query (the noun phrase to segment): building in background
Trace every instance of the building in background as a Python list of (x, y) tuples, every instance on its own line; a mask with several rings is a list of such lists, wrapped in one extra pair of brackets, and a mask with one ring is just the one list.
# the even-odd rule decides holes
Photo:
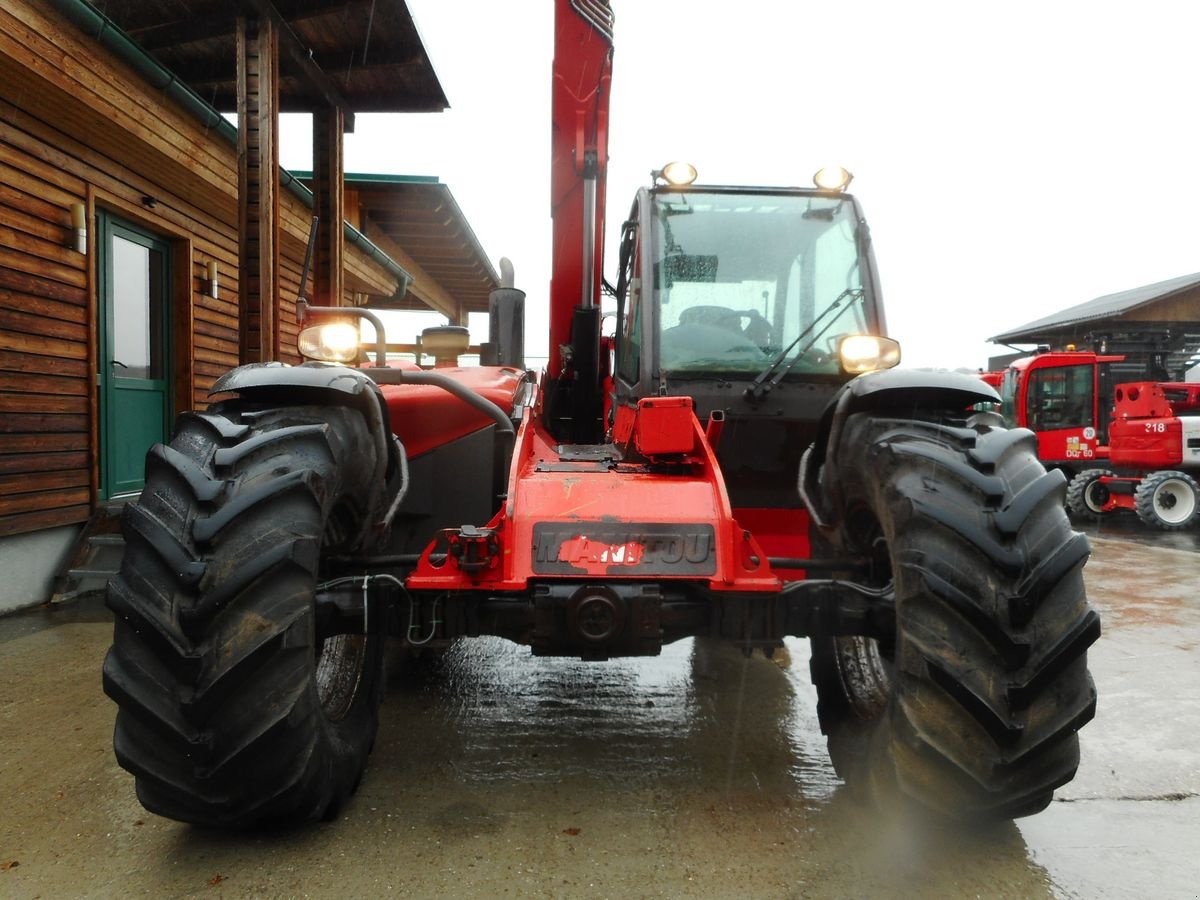
[[(442, 111), (448, 104), (404, 3), (325, 5), (283, 0), (230, 4), (220, 0), (190, 0), (185, 9), (153, 0), (15, 0), (0, 6), (0, 610), (44, 601), (55, 572), (100, 570), (106, 541), (119, 543), (111, 511), (140, 489), (146, 449), (166, 437), (177, 412), (203, 407), (214, 380), (240, 362), (268, 359), (296, 362), (296, 299), (315, 211), (346, 221), (335, 230), (322, 223), (310, 296), (324, 304), (417, 303), (454, 315), (473, 309), (497, 279), (473, 236), (467, 242), (470, 289), (420, 255), (429, 241), (460, 242), (471, 230), (443, 185), (421, 188), (441, 201), (443, 215), (421, 217), (418, 232), (404, 226), (409, 207), (365, 204), (341, 187), (341, 138), (356, 112)], [(322, 160), (314, 190), (279, 170), (270, 136), (278, 111), (315, 111), (314, 157)], [(238, 112), (249, 126), (240, 134), (221, 113)], [(62, 588), (80, 588), (83, 576)], [(245, 160), (266, 160), (258, 170)]]
[[(1047, 346), (1052, 349), (1063, 350), (1071, 346), (1100, 353), (1125, 355), (1125, 362), (1111, 364), (1113, 383), (1144, 380), (1168, 380), (1183, 381), (1200, 360), (1200, 277), (1197, 273), (1104, 296), (1071, 307), (989, 338), (992, 342), (1003, 345)], [(997, 370), (1031, 351), (1021, 351), (989, 359), (989, 370)]]

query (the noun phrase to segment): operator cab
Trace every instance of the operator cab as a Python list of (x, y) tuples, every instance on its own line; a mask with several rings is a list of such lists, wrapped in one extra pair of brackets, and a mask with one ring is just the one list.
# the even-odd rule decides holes
[(835, 188), (799, 189), (659, 185), (639, 191), (621, 241), (617, 296), (619, 315), (612, 414), (645, 398), (668, 395), (691, 397), (701, 423), (713, 416), (724, 423), (716, 453), (734, 507), (798, 507), (800, 498), (778, 486), (794, 481), (802, 452), (815, 440), (821, 415), (839, 387), (860, 373), (897, 365), (899, 344), (885, 337), (885, 324), (867, 224), (855, 198)]
[[(728, 414), (739, 406), (751, 411), (794, 391), (796, 385), (828, 384), (823, 397), (858, 372), (896, 364), (899, 347), (881, 336), (885, 328), (867, 226), (852, 196), (833, 190), (660, 185), (639, 191), (622, 242), (618, 286), (619, 337), (614, 381), (618, 403), (664, 394), (694, 396), (701, 416), (718, 407)], [(847, 360), (848, 352), (867, 359)], [(720, 397), (710, 396), (720, 383)]]

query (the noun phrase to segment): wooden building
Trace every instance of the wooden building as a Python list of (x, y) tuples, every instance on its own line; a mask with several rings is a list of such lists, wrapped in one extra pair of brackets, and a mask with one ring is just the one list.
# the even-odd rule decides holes
[[(992, 342), (1003, 345), (1043, 345), (1059, 351), (1070, 347), (1102, 353), (1126, 355), (1126, 361), (1111, 365), (1115, 382), (1145, 380), (1185, 380), (1187, 373), (1200, 363), (1200, 276), (1200, 272), (1103, 296), (1067, 308), (990, 338)], [(995, 357), (988, 363), (991, 369), (999, 368), (1029, 351)]]
[[(71, 551), (81, 526), (107, 504), (140, 490), (145, 449), (166, 436), (175, 413), (203, 405), (215, 379), (240, 362), (274, 359), (295, 363), (295, 303), (314, 210), (346, 219), (344, 229), (323, 228), (317, 254), (314, 303), (341, 304), (414, 295), (449, 300), (454, 287), (441, 284), (340, 191), (342, 124), (352, 129), (354, 111), (432, 111), (448, 105), (403, 3), (191, 0), (188, 17), (172, 22), (168, 6), (151, 0), (112, 0), (99, 9), (84, 0), (6, 0), (0, 4), (0, 610), (43, 601), (51, 575)], [(273, 116), (246, 118), (245, 81), (265, 78), (279, 87), (271, 112), (324, 105), (336, 114), (316, 116), (314, 152), (337, 158), (317, 171), (328, 181), (336, 173), (339, 189), (311, 192), (297, 179), (278, 175)], [(267, 175), (246, 172), (247, 143), (262, 142)], [(247, 33), (268, 49), (280, 43), (277, 59), (246, 55)], [(261, 205), (269, 231), (247, 219), (247, 198)], [(483, 291), (495, 274), (475, 243)], [(217, 112), (237, 112), (253, 126), (240, 132)], [(469, 231), (457, 208), (441, 228)], [(275, 269), (259, 242), (277, 244)], [(387, 237), (388, 252), (366, 236), (371, 232)]]

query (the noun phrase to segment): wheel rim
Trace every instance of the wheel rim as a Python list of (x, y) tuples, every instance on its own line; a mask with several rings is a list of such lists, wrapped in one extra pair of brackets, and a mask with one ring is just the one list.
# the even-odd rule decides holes
[(838, 671), (851, 707), (858, 718), (869, 722), (881, 714), (889, 701), (894, 685), (894, 664), (887, 648), (881, 647), (880, 641), (872, 638), (857, 636), (835, 638), (836, 651), (839, 661)]
[[(843, 636), (835, 639), (836, 652), (839, 659), (839, 671), (851, 707), (861, 720), (870, 721), (881, 715), (889, 702), (894, 689), (895, 635), (883, 640), (862, 636)], [(863, 549), (872, 562), (871, 585), (883, 588), (894, 583), (889, 548), (878, 520), (864, 510), (854, 516), (854, 525), (865, 538)]]
[(1088, 511), (1098, 514), (1102, 512), (1110, 497), (1110, 493), (1107, 487), (1097, 479), (1085, 486), (1083, 493), (1083, 500)]
[(359, 690), (367, 651), (368, 640), (366, 636), (342, 634), (328, 638), (321, 642), (317, 654), (315, 679), (318, 696), (323, 710), (330, 721), (340, 721), (350, 712)]
[(1160, 519), (1169, 524), (1176, 525), (1189, 521), (1196, 509), (1196, 496), (1190, 485), (1178, 479), (1167, 479), (1155, 488), (1153, 496), (1153, 506)]
[[(359, 692), (368, 653), (368, 637), (361, 634), (339, 634), (323, 638), (317, 634), (315, 682), (320, 704), (328, 719), (333, 722), (339, 722), (348, 715)], [(327, 519), (322, 541), (324, 555), (331, 549), (346, 548), (355, 530), (357, 521), (353, 508), (347, 503), (343, 502), (334, 506)]]

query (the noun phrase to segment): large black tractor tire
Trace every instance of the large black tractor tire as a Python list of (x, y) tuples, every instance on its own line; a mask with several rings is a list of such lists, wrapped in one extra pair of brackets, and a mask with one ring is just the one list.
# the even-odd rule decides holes
[(894, 637), (814, 637), (811, 669), (818, 692), (818, 713), (837, 771), (847, 781), (958, 820), (1003, 820), (1039, 812), (1075, 773), (1079, 760), (1078, 729), (1094, 716), (1097, 696), (1086, 663), (1086, 649), (1100, 635), (1099, 617), (1086, 601), (1081, 569), (1090, 551), (1085, 537), (1071, 530), (1063, 508), (1063, 475), (1046, 472), (1036, 457), (1033, 433), (992, 427), (990, 415), (938, 422), (875, 418), (865, 412), (847, 419), (836, 461), (843, 519), (837, 539), (846, 551), (873, 559), (876, 587), (892, 587), (897, 615)]
[(1099, 468), (1082, 470), (1070, 480), (1066, 493), (1066, 508), (1071, 515), (1081, 520), (1090, 521), (1098, 521), (1103, 517), (1105, 504), (1109, 501), (1109, 489), (1099, 480), (1104, 477), (1110, 477), (1115, 474), (1110, 470)]
[(113, 745), (120, 765), (135, 775), (138, 798), (149, 811), (177, 820), (220, 827), (279, 826), (332, 817), (359, 784), (376, 733), (383, 686), (383, 634), (334, 635), (325, 640), (317, 633), (314, 598), (325, 554), (359, 548), (368, 533), (377, 448), (360, 413), (340, 406), (263, 409), (232, 403), (181, 416), (170, 445), (156, 445), (148, 455), (146, 485), (139, 502), (127, 509), (123, 525), (127, 548), (120, 572), (109, 584), (108, 603), (115, 615), (114, 641), (103, 666), (104, 690), (119, 704)]
[(1181, 471), (1159, 471), (1147, 475), (1138, 485), (1135, 492), (1135, 509), (1138, 516), (1145, 524), (1169, 531), (1186, 529), (1195, 524), (1200, 510), (1200, 487), (1192, 477)]

